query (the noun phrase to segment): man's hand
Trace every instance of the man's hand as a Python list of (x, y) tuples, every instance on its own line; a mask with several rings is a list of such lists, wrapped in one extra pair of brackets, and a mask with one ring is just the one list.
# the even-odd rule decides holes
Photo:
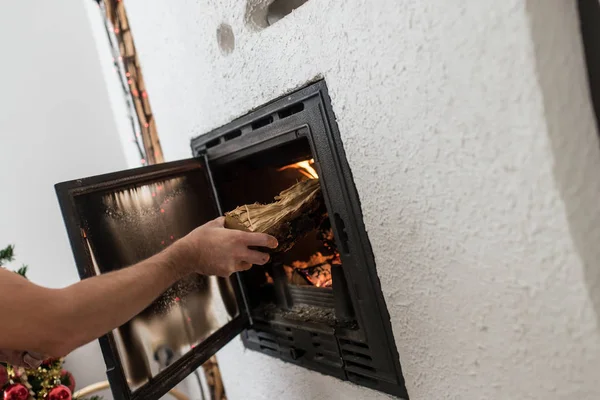
[(235, 272), (249, 269), (253, 265), (263, 265), (269, 261), (269, 255), (260, 251), (252, 250), (248, 247), (276, 248), (278, 244), (275, 238), (267, 234), (246, 232), (224, 228), (224, 217), (220, 217), (199, 227), (177, 242), (172, 247), (173, 257), (180, 261), (185, 273), (197, 272), (204, 275), (213, 275), (226, 277)]

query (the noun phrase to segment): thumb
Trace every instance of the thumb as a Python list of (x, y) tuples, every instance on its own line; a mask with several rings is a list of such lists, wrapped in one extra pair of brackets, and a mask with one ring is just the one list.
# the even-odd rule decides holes
[(209, 224), (214, 227), (219, 227), (224, 228), (225, 218), (224, 216), (221, 216), (211, 221)]

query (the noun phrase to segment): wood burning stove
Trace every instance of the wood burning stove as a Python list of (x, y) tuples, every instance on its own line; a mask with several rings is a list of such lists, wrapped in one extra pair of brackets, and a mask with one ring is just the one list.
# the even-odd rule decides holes
[[(193, 341), (193, 347), (165, 369), (154, 374), (138, 387), (130, 387), (121, 354), (131, 351), (116, 331), (100, 339), (113, 394), (116, 399), (157, 399), (239, 333), (246, 347), (300, 366), (403, 398), (408, 398), (394, 341), (388, 312), (382, 295), (373, 255), (362, 219), (359, 200), (344, 152), (324, 81), (319, 81), (294, 93), (274, 101), (220, 128), (192, 140), (193, 159), (78, 180), (57, 185), (57, 191), (80, 275), (84, 278), (104, 272), (98, 263), (118, 269), (169, 244), (156, 235), (146, 236), (136, 246), (151, 242), (156, 244), (136, 255), (116, 263), (105, 258), (108, 250), (136, 240), (124, 234), (120, 224), (113, 234), (120, 237), (105, 245), (111, 223), (101, 223), (108, 213), (119, 214), (118, 206), (124, 204), (123, 193), (147, 190), (156, 199), (160, 185), (176, 186), (174, 193), (166, 197), (177, 209), (177, 215), (171, 218), (182, 223), (164, 223), (164, 203), (150, 202), (146, 210), (121, 219), (132, 221), (128, 232), (134, 227), (148, 227), (139, 220), (156, 220), (152, 228), (173, 240), (200, 224), (240, 205), (271, 202), (277, 194), (304, 179), (319, 179), (328, 217), (320, 227), (299, 240), (291, 250), (263, 267), (256, 267), (218, 285), (229, 320), (215, 327), (211, 335)], [(101, 263), (94, 257), (101, 246), (105, 251)], [(98, 239), (99, 226), (104, 226), (103, 239)], [(164, 226), (177, 231), (174, 236), (164, 230)]]

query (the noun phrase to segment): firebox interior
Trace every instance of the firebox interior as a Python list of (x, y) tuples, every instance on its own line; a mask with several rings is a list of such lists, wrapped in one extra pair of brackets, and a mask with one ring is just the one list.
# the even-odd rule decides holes
[[(299, 314), (305, 320), (332, 325), (336, 324), (332, 285), (331, 261), (338, 258), (334, 244), (332, 249), (322, 241), (319, 233), (315, 230), (298, 239), (292, 249), (275, 257), (265, 267), (255, 267), (244, 273), (251, 307), (257, 318), (279, 318), (297, 321)], [(264, 203), (272, 202), (276, 195), (302, 180), (315, 179), (319, 168), (315, 163), (308, 139), (303, 137), (269, 149), (259, 151), (233, 161), (221, 163), (215, 162), (213, 166), (215, 184), (224, 209), (233, 209), (241, 204)], [(330, 230), (330, 225), (328, 220), (322, 230)], [(331, 231), (329, 244), (333, 243), (333, 235)]]

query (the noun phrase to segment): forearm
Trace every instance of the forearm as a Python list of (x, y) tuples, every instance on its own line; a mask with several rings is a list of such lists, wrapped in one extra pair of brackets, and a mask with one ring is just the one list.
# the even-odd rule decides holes
[(63, 356), (76, 348), (101, 336), (126, 322), (140, 312), (188, 271), (181, 263), (186, 262), (174, 244), (165, 251), (149, 259), (128, 268), (82, 281), (63, 289), (48, 289), (37, 286), (11, 273), (0, 276), (0, 303), (4, 303), (5, 307), (0, 307), (0, 320), (11, 320), (15, 322), (8, 327), (0, 330), (0, 348), (32, 351), (55, 356)]
[(62, 356), (79, 346), (91, 341), (120, 326), (142, 311), (154, 300), (181, 278), (193, 272), (207, 275), (228, 276), (235, 272), (250, 268), (252, 264), (264, 265), (269, 260), (269, 255), (252, 249), (258, 247), (277, 248), (278, 244), (276, 239), (266, 234), (235, 231), (224, 228), (224, 218), (218, 218), (199, 227), (161, 253), (132, 267), (82, 281), (64, 289), (48, 289), (38, 286), (11, 272), (0, 268), (0, 320), (2, 324), (0, 331), (0, 348), (15, 350), (31, 351), (52, 356)]
[(60, 297), (67, 306), (63, 309), (64, 317), (68, 320), (71, 327), (70, 332), (76, 332), (67, 345), (67, 352), (96, 338), (123, 324), (139, 313), (168, 288), (182, 277), (181, 268), (176, 264), (179, 260), (176, 249), (171, 249), (133, 266), (116, 272), (85, 280), (61, 290)]

